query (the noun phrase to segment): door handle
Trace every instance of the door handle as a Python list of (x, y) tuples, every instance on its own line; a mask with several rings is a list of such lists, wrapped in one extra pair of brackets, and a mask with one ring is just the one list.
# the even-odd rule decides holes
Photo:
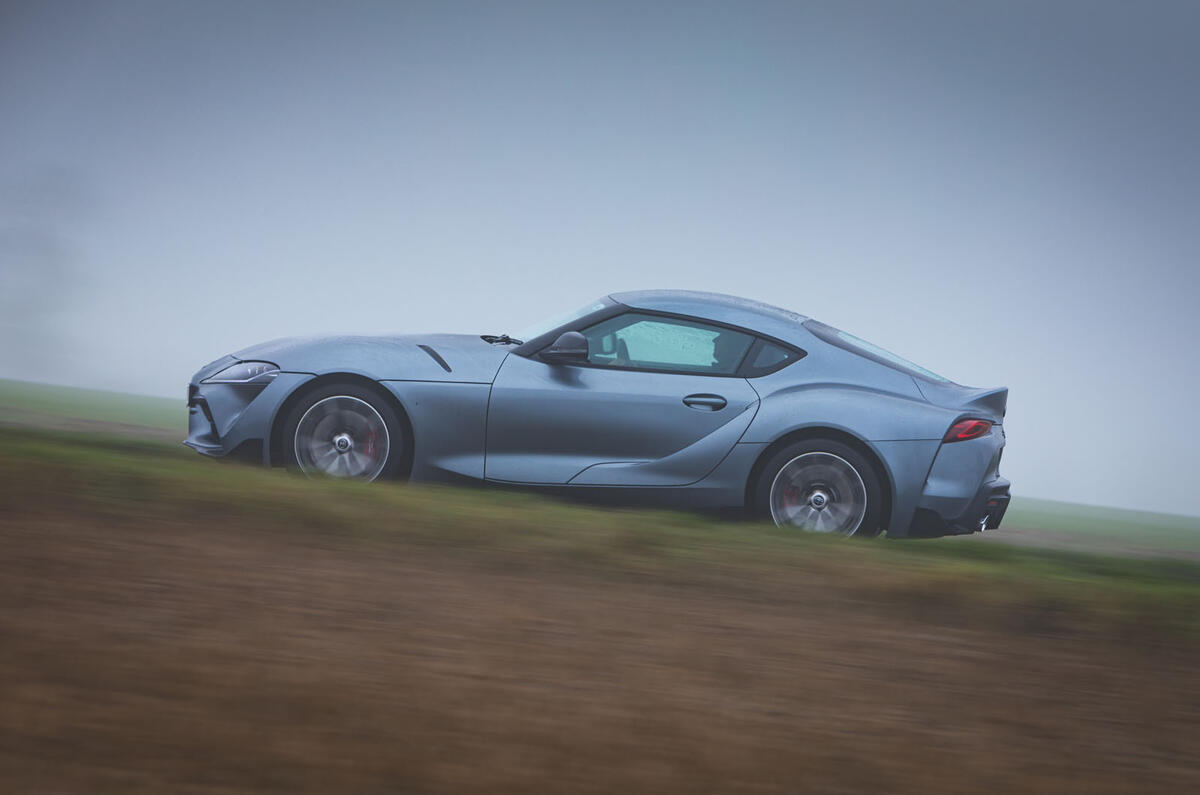
[(717, 411), (723, 408), (727, 405), (726, 399), (718, 395), (712, 394), (693, 394), (683, 398), (683, 403), (689, 407), (699, 410)]

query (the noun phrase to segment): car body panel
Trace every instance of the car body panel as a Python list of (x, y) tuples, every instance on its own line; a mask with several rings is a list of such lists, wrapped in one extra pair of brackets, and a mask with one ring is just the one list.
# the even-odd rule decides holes
[(810, 335), (804, 358), (775, 373), (751, 380), (752, 385), (762, 398), (764, 406), (746, 436), (748, 442), (766, 441), (810, 425), (834, 427), (871, 441), (886, 440), (941, 439), (948, 426), (950, 411), (930, 404), (909, 375), (820, 342)]
[[(189, 437), (185, 443), (200, 452), (213, 457), (222, 457), (243, 449), (243, 445), (258, 443), (257, 456), (264, 464), (270, 465), (269, 448), (270, 430), (276, 422), (281, 407), (290, 395), (314, 377), (309, 373), (281, 373), (262, 389), (230, 384), (207, 383), (195, 378), (189, 389)], [(207, 369), (208, 377), (224, 368)]]
[[(490, 384), (508, 353), (507, 349), (488, 344), (476, 335), (450, 334), (371, 336), (344, 336), (321, 338), (284, 338), (246, 348), (233, 355), (239, 360), (269, 361), (286, 371), (320, 374), (335, 372), (357, 374), (377, 380), (449, 381)], [(443, 367), (422, 345), (437, 353), (450, 369)]]
[(925, 399), (931, 404), (947, 408), (957, 414), (968, 413), (973, 416), (984, 418), (1000, 424), (1004, 417), (1008, 394), (1007, 388), (978, 389), (951, 383), (934, 383), (914, 378), (914, 382)]
[(413, 463), (410, 475), (414, 480), (446, 482), (464, 478), (480, 480), (484, 477), (484, 447), (490, 384), (422, 381), (384, 381), (383, 385), (396, 397), (408, 416), (413, 432)]
[(872, 441), (868, 446), (877, 456), (890, 482), (891, 510), (885, 524), (889, 537), (901, 537), (906, 536), (919, 501), (926, 476), (933, 460), (942, 444), (939, 440)]
[(972, 440), (943, 445), (938, 449), (921, 490), (917, 507), (937, 514), (954, 529), (964, 533), (976, 530), (970, 523), (977, 518), (970, 515), (973, 502), (981, 492), (1008, 484), (999, 475), (999, 465), (1005, 441), (1005, 434), (1002, 425), (995, 425), (986, 435)]
[[(607, 495), (620, 501), (681, 507), (742, 507), (758, 466), (789, 441), (825, 435), (857, 445), (878, 470), (890, 512), (881, 520), (890, 536), (950, 534), (997, 526), (1007, 506), (1009, 483), (999, 473), (1008, 390), (967, 388), (889, 359), (877, 349), (864, 355), (831, 328), (796, 313), (745, 299), (691, 291), (651, 290), (608, 295), (525, 343), (458, 334), (286, 338), (252, 346), (209, 363), (195, 373), (189, 386), (189, 446), (214, 458), (248, 451), (268, 466), (285, 463), (272, 449), (287, 410), (315, 384), (361, 379), (383, 390), (412, 428), (410, 477), (416, 481), (499, 482), (564, 493)], [(795, 352), (793, 361), (765, 375), (743, 368), (735, 375), (657, 371), (583, 363), (551, 364), (539, 356), (564, 331), (580, 331), (630, 310), (733, 328)], [(250, 386), (207, 381), (238, 361), (269, 361), (281, 369), (271, 381)], [(993, 428), (981, 438), (944, 444), (946, 430), (963, 418), (988, 419)], [(716, 410), (683, 398), (720, 396), (726, 403)]]
[(726, 509), (740, 507), (745, 495), (747, 473), (767, 449), (768, 445), (738, 443), (732, 448), (713, 470), (700, 480), (685, 486), (669, 486), (651, 485), (631, 487), (620, 485), (584, 484), (553, 484), (533, 486), (524, 483), (522, 487), (549, 494), (571, 496), (578, 495), (604, 502), (615, 502), (622, 505), (708, 509)]
[[(493, 385), (488, 416), (486, 479), (533, 484), (565, 484), (579, 478), (580, 484), (592, 484), (595, 477), (604, 485), (683, 485), (700, 480), (729, 452), (749, 422), (741, 416), (759, 402), (756, 392), (742, 378), (657, 372), (651, 379), (644, 372), (588, 367), (563, 367), (513, 355), (504, 363)], [(722, 396), (728, 403), (718, 411), (685, 406), (684, 397), (701, 394)], [(687, 454), (657, 467), (647, 465), (661, 462), (694, 446)], [(589, 475), (584, 472), (598, 465), (612, 465), (605, 471)], [(733, 422), (736, 433), (718, 431)], [(707, 444), (697, 445), (714, 434), (716, 438)]]
[(758, 407), (755, 401), (730, 420), (686, 447), (655, 460), (627, 462), (604, 462), (591, 465), (568, 481), (570, 485), (639, 486), (682, 486), (697, 482), (709, 474), (727, 456), (753, 419)]

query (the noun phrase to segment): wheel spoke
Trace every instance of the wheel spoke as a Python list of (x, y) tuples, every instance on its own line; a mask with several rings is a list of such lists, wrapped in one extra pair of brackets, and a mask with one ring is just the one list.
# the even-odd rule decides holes
[(849, 507), (843, 503), (831, 502), (825, 512), (827, 513), (832, 521), (834, 526), (839, 526), (851, 517), (851, 512)]
[(826, 510), (815, 511), (814, 524), (814, 529), (820, 532), (825, 532), (827, 529), (828, 514)]
[(794, 522), (797, 526), (806, 527), (811, 525), (813, 521), (813, 510), (810, 506), (802, 505), (795, 509), (793, 515), (797, 519)]
[(347, 457), (352, 463), (354, 475), (358, 476), (369, 470), (375, 463), (371, 456), (357, 451), (353, 451)]
[(331, 446), (327, 446), (314, 456), (314, 460), (317, 467), (323, 471), (328, 471), (331, 465), (338, 457), (337, 451)]

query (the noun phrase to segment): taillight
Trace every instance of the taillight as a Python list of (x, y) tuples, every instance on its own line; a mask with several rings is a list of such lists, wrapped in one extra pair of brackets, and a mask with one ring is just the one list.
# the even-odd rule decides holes
[(989, 432), (993, 424), (989, 421), (977, 419), (965, 419), (956, 423), (948, 430), (943, 439), (943, 443), (963, 441), (981, 437)]

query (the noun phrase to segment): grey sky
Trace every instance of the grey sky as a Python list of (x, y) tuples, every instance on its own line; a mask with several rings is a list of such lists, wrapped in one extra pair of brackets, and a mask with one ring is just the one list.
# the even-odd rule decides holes
[(504, 332), (611, 291), (655, 287), (715, 290), (770, 301), (845, 328), (966, 384), (1011, 386), (1005, 471), (1018, 494), (1200, 514), (1190, 417), (1196, 393), (1200, 243), (1200, 3), (477, 3), (8, 3), (0, 5), (0, 375), (177, 397), (197, 366), (252, 341), (335, 330)]

